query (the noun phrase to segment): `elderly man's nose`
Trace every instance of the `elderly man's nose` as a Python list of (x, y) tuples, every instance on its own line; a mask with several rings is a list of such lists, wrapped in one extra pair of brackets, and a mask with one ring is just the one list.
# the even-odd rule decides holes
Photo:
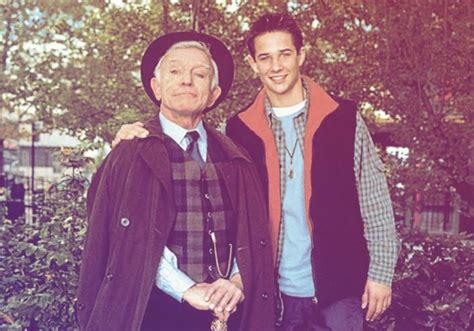
[(188, 85), (192, 84), (192, 76), (191, 72), (184, 72), (181, 76), (181, 83), (184, 85)]

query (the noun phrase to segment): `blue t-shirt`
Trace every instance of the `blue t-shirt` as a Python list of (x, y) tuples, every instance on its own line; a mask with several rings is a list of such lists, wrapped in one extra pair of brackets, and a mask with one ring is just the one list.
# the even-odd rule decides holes
[[(304, 164), (302, 150), (302, 146), (297, 141), (297, 136), (293, 119), (301, 113), (304, 109), (300, 109), (299, 111), (290, 115), (278, 117), (281, 122), (285, 137), (286, 146), (290, 154), (294, 151), (292, 163), (287, 151), (286, 158), (286, 187), (282, 211), (284, 226), (284, 233), (282, 249), (282, 254), (279, 267), (279, 279), (278, 281), (281, 292), (287, 295), (297, 297), (313, 297), (315, 294), (315, 288), (312, 274), (311, 253), (311, 239), (307, 224), (305, 204), (304, 181)], [(289, 178), (288, 174), (292, 168), (293, 172), (293, 178)]]

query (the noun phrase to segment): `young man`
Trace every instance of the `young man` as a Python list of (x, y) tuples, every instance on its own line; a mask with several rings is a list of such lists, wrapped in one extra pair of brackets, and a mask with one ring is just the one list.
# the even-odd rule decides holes
[(238, 303), (243, 302), (238, 314), (232, 314), (228, 325), (231, 330), (270, 330), (274, 329), (273, 272), (270, 246), (258, 244), (269, 240), (265, 204), (258, 177), (249, 157), (227, 138), (202, 122), (202, 115), (218, 105), (229, 91), (233, 77), (233, 63), (230, 53), (220, 41), (208, 35), (191, 32), (166, 34), (151, 43), (144, 55), (141, 68), (142, 80), (146, 92), (159, 107), (157, 117), (144, 124), (150, 135), (145, 139), (123, 142), (112, 151), (99, 169), (88, 192), (89, 227), (85, 244), (78, 292), (77, 311), (80, 330), (209, 330), (212, 323), (216, 329), (221, 328)]
[[(305, 59), (302, 34), (294, 19), (286, 14), (265, 14), (252, 25), (247, 40), (250, 55), (247, 62), (259, 76), (263, 86), (252, 105), (229, 120), (226, 132), (231, 139), (247, 150), (255, 163), (263, 183), (270, 212), (270, 227), (275, 266), (282, 305), (281, 330), (362, 330), (364, 315), (367, 320), (374, 320), (389, 307), (391, 299), (391, 284), (398, 251), (398, 246), (390, 197), (383, 171), (383, 165), (379, 159), (367, 128), (354, 103), (329, 95), (312, 80), (301, 75), (300, 71)], [(138, 126), (128, 126), (119, 134), (119, 138), (147, 133)]]

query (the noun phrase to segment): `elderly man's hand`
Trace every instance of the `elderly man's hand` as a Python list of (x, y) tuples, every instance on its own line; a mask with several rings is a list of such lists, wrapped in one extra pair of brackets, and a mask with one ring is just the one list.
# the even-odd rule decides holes
[(213, 283), (212, 283), (205, 296), (205, 300), (208, 301), (209, 307), (218, 316), (223, 313), (231, 313), (235, 312), (237, 305), (244, 300), (244, 296), (242, 280), (240, 274), (236, 273), (230, 280), (223, 279), (219, 279)]
[(183, 300), (196, 309), (201, 310), (209, 310), (209, 304), (207, 300), (205, 300), (205, 295), (209, 290), (212, 284), (206, 283), (198, 283), (193, 286), (184, 292), (183, 296)]
[(377, 318), (390, 306), (391, 302), (391, 287), (387, 286), (387, 285), (370, 280), (367, 280), (363, 296), (362, 297), (362, 309), (364, 309), (368, 306), (366, 317), (366, 321), (373, 321)]
[(126, 124), (121, 126), (114, 139), (112, 142), (112, 148), (114, 148), (120, 141), (125, 140), (130, 140), (135, 138), (136, 137), (140, 138), (144, 138), (148, 136), (149, 132), (143, 127), (145, 125), (141, 122), (134, 122), (136, 123)]

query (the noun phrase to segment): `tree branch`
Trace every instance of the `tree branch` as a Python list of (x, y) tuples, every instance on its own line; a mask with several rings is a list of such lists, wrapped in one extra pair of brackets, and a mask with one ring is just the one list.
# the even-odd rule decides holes
[(4, 72), (6, 71), (6, 66), (9, 48), (9, 42), (10, 36), (12, 29), (12, 18), (11, 11), (6, 6), (2, 9), (6, 17), (6, 31), (4, 35), (4, 39), (2, 43), (3, 49), (2, 48), (1, 67), (2, 65), (1, 71)]

